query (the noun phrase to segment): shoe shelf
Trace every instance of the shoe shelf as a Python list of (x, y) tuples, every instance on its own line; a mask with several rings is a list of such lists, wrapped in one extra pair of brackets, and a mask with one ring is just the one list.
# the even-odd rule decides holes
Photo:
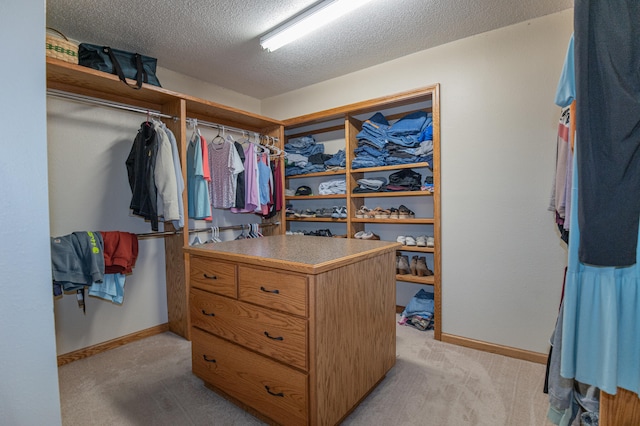
[(401, 197), (424, 196), (432, 196), (434, 192), (426, 191), (397, 191), (392, 192), (382, 192), (360, 193), (352, 193), (350, 198), (359, 198), (376, 197), (374, 198), (383, 197)]
[(412, 252), (431, 253), (435, 253), (435, 248), (433, 247), (427, 247), (409, 246), (405, 245), (398, 249), (397, 250), (398, 252), (403, 251)]
[(410, 274), (396, 274), (396, 281), (401, 281), (413, 283), (423, 285), (435, 285), (435, 280), (434, 276), (424, 276), (422, 277)]
[(345, 199), (347, 198), (346, 194), (330, 194), (328, 195), (310, 195), (290, 196), (286, 196), (285, 199), (288, 200), (309, 200), (332, 199)]
[(322, 222), (343, 223), (347, 223), (347, 219), (343, 218), (311, 217), (289, 217), (291, 218), (286, 218), (287, 221), (308, 222)]
[(405, 219), (386, 219), (364, 218), (352, 218), (351, 221), (353, 223), (369, 223), (392, 224), (413, 224), (417, 225), (424, 224), (434, 224), (435, 220), (432, 218)]

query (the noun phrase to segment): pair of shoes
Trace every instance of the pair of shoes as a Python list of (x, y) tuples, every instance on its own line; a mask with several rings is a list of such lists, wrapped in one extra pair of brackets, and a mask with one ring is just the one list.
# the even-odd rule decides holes
[(369, 231), (358, 231), (354, 236), (354, 238), (358, 239), (373, 240), (380, 240), (380, 237), (374, 233)]
[(396, 273), (400, 275), (407, 275), (411, 273), (408, 257), (407, 255), (399, 255), (397, 256), (396, 265)]
[(426, 239), (426, 247), (434, 247), (434, 237), (432, 236), (427, 236)]
[(339, 207), (335, 206), (334, 206), (330, 217), (338, 219), (339, 218), (346, 218), (347, 216), (346, 206)]
[(309, 218), (316, 217), (316, 212), (309, 209), (305, 209), (299, 213), (301, 215), (298, 217)]
[(389, 219), (399, 219), (399, 210), (393, 207), (389, 209), (390, 213)]
[(390, 210), (384, 209), (380, 207), (376, 207), (372, 212), (374, 216), (375, 219), (387, 219), (389, 218), (391, 213)]
[(415, 218), (415, 213), (403, 205), (400, 205), (398, 209), (399, 217), (401, 219), (406, 219)]
[(371, 210), (365, 206), (363, 206), (356, 212), (355, 217), (358, 218), (368, 218), (372, 217), (371, 214)]
[(412, 236), (405, 236), (405, 245), (410, 246), (416, 246), (417, 244), (416, 239)]
[(316, 215), (316, 217), (327, 218), (333, 217), (332, 216), (332, 212), (334, 211), (330, 208), (320, 208), (315, 211)]
[(428, 267), (426, 263), (426, 257), (413, 256), (410, 264), (410, 268), (412, 275), (416, 275), (421, 277), (424, 276), (430, 276), (434, 274)]
[(416, 239), (416, 245), (419, 247), (434, 247), (434, 238), (435, 237), (422, 235), (423, 236), (418, 236)]

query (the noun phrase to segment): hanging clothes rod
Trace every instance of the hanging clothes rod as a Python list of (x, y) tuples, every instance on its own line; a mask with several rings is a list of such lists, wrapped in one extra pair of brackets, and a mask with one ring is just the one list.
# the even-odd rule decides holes
[[(177, 231), (172, 231), (156, 232), (137, 234), (138, 239), (144, 239), (157, 238), (174, 235), (180, 235), (184, 233), (181, 229)], [(242, 230), (250, 228), (250, 224), (248, 225), (234, 225), (219, 227), (216, 228), (220, 231), (231, 230)], [(188, 230), (189, 234), (193, 233), (202, 232), (210, 232), (216, 227), (211, 226), (206, 228), (192, 229)], [(280, 225), (280, 222), (269, 222), (265, 223), (258, 223), (259, 227), (266, 227)]]
[(179, 117), (164, 114), (156, 110), (144, 109), (124, 104), (100, 99), (82, 95), (74, 94), (62, 91), (51, 89), (47, 89), (47, 95), (54, 97), (78, 102), (85, 103), (133, 112), (152, 115), (155, 117), (166, 118), (177, 121)]
[(250, 134), (252, 133), (257, 135), (261, 138), (266, 138), (278, 142), (280, 138), (265, 135), (258, 133), (260, 132), (251, 131), (244, 129), (236, 128), (231, 126), (200, 120), (201, 119), (186, 117), (189, 124), (195, 127), (200, 126), (212, 128), (224, 131), (228, 130), (239, 133), (244, 134)]
[[(162, 113), (160, 111), (135, 107), (128, 105), (83, 95), (75, 94), (53, 89), (47, 89), (47, 95), (54, 97), (72, 101), (123, 110), (136, 113), (153, 115), (155, 117), (165, 118), (178, 121), (178, 117)], [(280, 138), (263, 135), (257, 132), (247, 130), (211, 122), (199, 120), (195, 118), (187, 117), (187, 121), (191, 124), (201, 125), (205, 127), (214, 128), (220, 130), (228, 130), (243, 134), (248, 134), (252, 133), (257, 134), (262, 138), (268, 138), (278, 143)]]

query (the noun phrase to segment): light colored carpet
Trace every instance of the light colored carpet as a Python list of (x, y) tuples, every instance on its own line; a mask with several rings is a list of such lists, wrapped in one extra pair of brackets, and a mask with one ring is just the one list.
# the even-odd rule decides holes
[[(542, 390), (546, 366), (448, 344), (433, 340), (433, 332), (423, 332), (412, 327), (397, 325), (397, 363), (382, 382), (354, 411), (345, 421), (343, 425), (500, 426), (552, 426), (546, 419), (548, 400)], [(201, 380), (191, 374), (190, 342), (170, 333), (164, 333), (59, 367), (59, 377), (63, 426), (106, 425), (174, 426), (181, 425), (251, 426), (263, 423), (204, 387)]]

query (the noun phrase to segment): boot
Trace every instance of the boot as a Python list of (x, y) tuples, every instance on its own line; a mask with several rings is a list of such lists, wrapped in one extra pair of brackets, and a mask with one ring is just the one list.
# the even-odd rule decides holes
[(397, 270), (397, 274), (410, 274), (411, 272), (409, 264), (408, 256), (406, 255), (399, 255), (398, 257)]
[(419, 257), (417, 261), (416, 270), (417, 268), (417, 275), (421, 277), (424, 276), (429, 276), (433, 275), (433, 273), (428, 267), (426, 263), (426, 257)]
[(411, 260), (410, 266), (411, 274), (413, 275), (417, 275), (417, 266), (418, 256), (413, 256)]

